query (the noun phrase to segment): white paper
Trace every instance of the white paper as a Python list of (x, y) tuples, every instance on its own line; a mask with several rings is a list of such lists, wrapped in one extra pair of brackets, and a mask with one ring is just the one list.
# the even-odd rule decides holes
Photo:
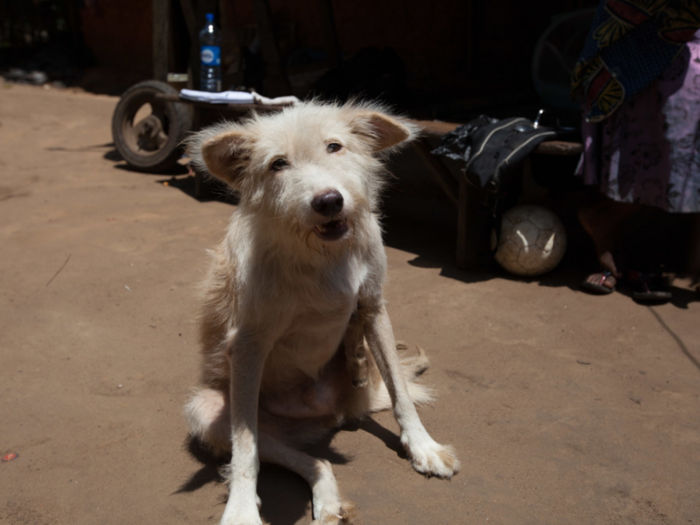
[(301, 101), (295, 96), (284, 96), (271, 99), (260, 95), (254, 92), (252, 93), (241, 91), (227, 91), (218, 93), (214, 93), (185, 89), (180, 90), (180, 97), (184, 99), (215, 104), (250, 104), (273, 105), (295, 105)]
[(255, 101), (253, 94), (241, 91), (227, 91), (218, 93), (214, 93), (185, 89), (180, 90), (180, 97), (185, 99), (202, 102), (206, 102), (216, 104), (253, 104)]

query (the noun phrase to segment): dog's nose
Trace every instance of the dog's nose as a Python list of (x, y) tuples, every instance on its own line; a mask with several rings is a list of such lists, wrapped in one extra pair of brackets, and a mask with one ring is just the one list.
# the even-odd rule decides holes
[(337, 190), (329, 190), (315, 196), (312, 201), (311, 205), (314, 211), (324, 216), (331, 217), (342, 210), (344, 202), (343, 196)]

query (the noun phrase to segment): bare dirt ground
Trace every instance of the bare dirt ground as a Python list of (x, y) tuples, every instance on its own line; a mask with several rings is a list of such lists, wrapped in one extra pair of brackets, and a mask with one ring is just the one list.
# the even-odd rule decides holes
[[(116, 98), (0, 85), (0, 454), (19, 453), (14, 461), (0, 463), (0, 523), (44, 525), (216, 523), (223, 510), (226, 491), (217, 474), (217, 464), (188, 443), (181, 407), (199, 372), (194, 316), (197, 310), (196, 285), (208, 260), (204, 250), (218, 242), (234, 206), (220, 201), (199, 202), (161, 176), (125, 171), (111, 148), (110, 121)], [(598, 298), (575, 291), (581, 273), (566, 270), (530, 283), (495, 273), (472, 274), (453, 267), (453, 232), (419, 221), (391, 220), (386, 229), (390, 265), (389, 308), (398, 339), (425, 347), (433, 363), (425, 377), (439, 392), (436, 404), (419, 412), (435, 439), (456, 446), (464, 469), (451, 481), (424, 478), (413, 471), (398, 448), (397, 426), (388, 412), (335, 435), (329, 446), (321, 445), (314, 452), (332, 459), (342, 492), (358, 504), (364, 524), (700, 524), (700, 303), (685, 282), (677, 282), (675, 303), (648, 308), (621, 294)], [(264, 466), (259, 483), (264, 518), (274, 525), (310, 522), (309, 488), (295, 474)]]

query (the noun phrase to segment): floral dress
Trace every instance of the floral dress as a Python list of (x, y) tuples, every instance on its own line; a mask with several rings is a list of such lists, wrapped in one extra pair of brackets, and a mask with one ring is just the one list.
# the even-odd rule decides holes
[(671, 64), (652, 84), (624, 100), (613, 112), (602, 121), (591, 122), (584, 119), (582, 130), (585, 148), (578, 169), (586, 184), (597, 184), (604, 195), (616, 201), (649, 205), (671, 212), (700, 212), (700, 31), (697, 31)]

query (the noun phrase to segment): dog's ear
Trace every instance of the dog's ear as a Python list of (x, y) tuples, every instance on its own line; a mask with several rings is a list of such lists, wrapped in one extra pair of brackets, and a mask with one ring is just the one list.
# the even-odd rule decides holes
[(240, 180), (246, 165), (250, 158), (249, 143), (246, 131), (241, 129), (222, 129), (218, 126), (200, 131), (188, 140), (188, 150), (193, 159), (195, 165), (200, 169), (206, 168), (207, 171), (236, 189), (239, 189)]
[(404, 142), (412, 139), (416, 137), (417, 133), (413, 126), (399, 119), (377, 111), (367, 110), (359, 110), (353, 117), (351, 125), (352, 131), (370, 143), (373, 151), (377, 152), (393, 148)]

